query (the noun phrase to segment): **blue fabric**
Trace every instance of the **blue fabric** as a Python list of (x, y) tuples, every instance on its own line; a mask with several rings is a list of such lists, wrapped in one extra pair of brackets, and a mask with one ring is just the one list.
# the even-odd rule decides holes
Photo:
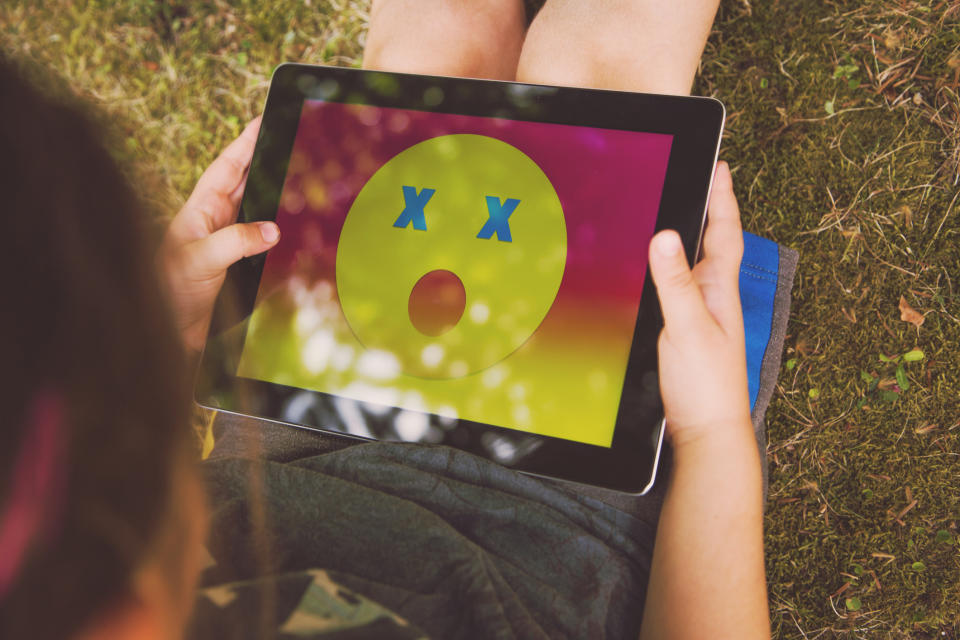
[(751, 410), (754, 406), (759, 392), (761, 367), (770, 337), (779, 272), (779, 248), (776, 242), (744, 232), (744, 252), (740, 268), (739, 285), (745, 332), (748, 384)]

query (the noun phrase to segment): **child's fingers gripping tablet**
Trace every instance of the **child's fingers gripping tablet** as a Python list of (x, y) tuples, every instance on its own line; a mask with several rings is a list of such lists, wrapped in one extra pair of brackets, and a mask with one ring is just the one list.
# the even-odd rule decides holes
[(260, 116), (251, 121), (244, 130), (205, 171), (187, 202), (171, 223), (166, 235), (160, 256), (167, 287), (185, 345), (191, 350), (199, 352), (203, 346), (214, 303), (228, 268), (241, 258), (262, 253), (279, 241), (279, 229), (274, 222), (235, 223), (260, 125)]
[(724, 330), (732, 336), (743, 335), (742, 315), (739, 298), (739, 269), (743, 251), (743, 239), (739, 208), (734, 194), (731, 174), (727, 163), (721, 161), (717, 166), (709, 207), (706, 229), (704, 233), (702, 252), (703, 258), (694, 269), (695, 276), (702, 285), (707, 308)]
[(675, 446), (731, 425), (750, 426), (743, 331), (737, 277), (742, 248), (738, 206), (733, 193), (729, 170), (725, 163), (719, 163), (708, 211), (707, 228), (704, 239), (704, 259), (691, 270), (676, 233), (668, 230), (660, 233), (651, 241), (650, 266), (664, 318), (664, 326), (658, 345), (661, 393), (663, 398), (668, 432)]

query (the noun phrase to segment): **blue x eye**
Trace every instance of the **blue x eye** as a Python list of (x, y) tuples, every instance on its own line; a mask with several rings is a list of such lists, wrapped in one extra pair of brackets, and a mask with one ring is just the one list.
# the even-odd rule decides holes
[(490, 196), (486, 196), (486, 200), (489, 217), (488, 219), (476, 237), (482, 239), (490, 239), (495, 232), (499, 241), (512, 242), (511, 232), (508, 222), (509, 217), (513, 213), (520, 201), (518, 199), (510, 198), (501, 203), (498, 197)]
[[(508, 220), (521, 201), (514, 198), (507, 198), (502, 202), (498, 197), (485, 196), (488, 213), (488, 218), (476, 237), (480, 239), (491, 239), (495, 233), (499, 242), (513, 242)], [(406, 228), (412, 223), (415, 230), (426, 231), (425, 207), (437, 190), (429, 188), (423, 188), (418, 192), (414, 186), (403, 185), (404, 209), (392, 226), (399, 228)]]
[(427, 230), (425, 218), (424, 208), (435, 192), (435, 189), (423, 188), (418, 194), (415, 187), (403, 185), (402, 189), (405, 205), (405, 207), (392, 226), (405, 229), (412, 221), (414, 229), (425, 231)]

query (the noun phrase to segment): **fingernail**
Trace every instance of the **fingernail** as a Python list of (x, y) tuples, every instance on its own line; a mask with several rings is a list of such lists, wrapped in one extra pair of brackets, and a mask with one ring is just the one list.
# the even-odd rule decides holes
[(718, 179), (719, 184), (725, 187), (732, 186), (732, 176), (730, 172), (729, 165), (724, 160), (717, 163), (717, 169), (715, 178)]
[(263, 240), (268, 243), (272, 243), (278, 240), (280, 234), (278, 226), (272, 222), (265, 222), (260, 225), (260, 230)]
[(674, 257), (682, 251), (682, 246), (679, 237), (673, 233), (664, 233), (659, 236), (657, 250), (664, 256)]

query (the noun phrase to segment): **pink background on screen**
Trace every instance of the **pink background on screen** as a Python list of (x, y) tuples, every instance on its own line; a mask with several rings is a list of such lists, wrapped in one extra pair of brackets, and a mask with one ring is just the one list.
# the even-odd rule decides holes
[[(283, 234), (280, 242), (268, 255), (261, 283), (260, 296), (296, 272), (310, 281), (327, 278), (333, 283), (336, 249), (342, 224), (356, 195), (373, 174), (393, 156), (419, 142), (442, 134), (465, 133), (489, 136), (511, 144), (529, 156), (550, 179), (561, 201), (567, 225), (568, 259), (556, 303), (539, 331), (547, 330), (552, 319), (566, 309), (599, 310), (612, 305), (636, 315), (647, 264), (647, 246), (654, 229), (672, 140), (670, 135), (571, 126), (334, 103), (305, 100), (276, 220)], [(323, 190), (324, 198), (312, 198), (307, 180), (315, 180)]]
[[(238, 374), (292, 386), (332, 392), (383, 405), (377, 394), (383, 390), (420, 396), (429, 413), (449, 406), (461, 418), (604, 446), (611, 443), (647, 265), (647, 248), (654, 229), (672, 142), (670, 135), (602, 129), (305, 100), (276, 217), (283, 236), (267, 256), (247, 344)], [(427, 380), (405, 375), (374, 385), (351, 368), (306, 369), (307, 338), (298, 333), (300, 313), (314, 303), (298, 297), (298, 291), (325, 291), (333, 306), (322, 308), (337, 315), (324, 330), (348, 332), (336, 294), (336, 253), (342, 227), (356, 196), (378, 169), (399, 153), (424, 140), (450, 134), (474, 134), (492, 137), (516, 147), (540, 167), (555, 189), (563, 209), (567, 239), (567, 262), (556, 299), (540, 326), (523, 345), (496, 365), (508, 378), (491, 388), (479, 373), (446, 380)], [(527, 411), (527, 424), (519, 424), (516, 409)], [(356, 381), (365, 381), (367, 391), (356, 390)], [(361, 347), (351, 335), (348, 350)], [(523, 396), (510, 395), (519, 386), (526, 390)], [(381, 255), (387, 269), (392, 255)]]

